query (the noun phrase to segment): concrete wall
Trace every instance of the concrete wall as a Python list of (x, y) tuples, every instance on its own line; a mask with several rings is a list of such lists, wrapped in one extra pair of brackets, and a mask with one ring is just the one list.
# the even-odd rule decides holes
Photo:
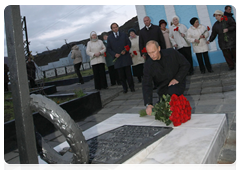
[[(179, 22), (183, 24), (188, 28), (191, 26), (190, 22), (189, 22), (192, 17), (196, 17), (200, 19), (199, 20), (200, 24), (207, 26), (211, 29), (216, 20), (214, 16), (213, 18), (213, 14), (216, 10), (220, 10), (224, 11), (224, 9), (225, 5), (136, 5), (136, 7), (139, 23), (139, 27), (142, 28), (144, 27), (143, 19), (145, 16), (149, 16), (153, 24), (158, 25), (160, 20), (163, 19), (168, 23), (167, 28), (169, 28), (172, 18), (173, 15), (177, 15), (179, 18)], [(212, 64), (225, 62), (225, 59), (220, 49), (216, 38), (209, 46), (209, 55), (210, 61)], [(198, 66), (197, 58), (196, 57), (195, 52), (194, 54), (192, 50), (193, 62), (194, 66)], [(236, 10), (234, 6), (232, 6), (232, 11), (234, 14), (234, 19), (236, 15)], [(211, 30), (209, 32), (211, 36)]]

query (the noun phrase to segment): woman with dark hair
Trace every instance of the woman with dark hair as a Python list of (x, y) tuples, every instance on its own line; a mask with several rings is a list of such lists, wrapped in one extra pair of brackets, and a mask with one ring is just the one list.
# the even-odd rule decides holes
[(218, 34), (218, 43), (221, 50), (229, 67), (229, 70), (233, 70), (235, 66), (236, 60), (236, 22), (231, 18), (229, 18), (225, 16), (223, 16), (223, 12), (217, 9), (213, 15), (216, 19), (217, 20), (214, 24), (212, 28), (212, 32), (210, 37), (206, 44), (208, 44), (213, 41), (217, 36)]
[(138, 78), (138, 82), (140, 83), (142, 82), (143, 70), (143, 66), (145, 61), (143, 57), (141, 57), (141, 54), (139, 48), (139, 36), (136, 35), (136, 33), (135, 29), (132, 28), (128, 30), (128, 34), (130, 35), (129, 39), (131, 42), (130, 55), (132, 58), (133, 65), (132, 63), (132, 65), (133, 75)]
[[(205, 70), (204, 61), (208, 72), (213, 72), (209, 59), (208, 52), (209, 48), (208, 47), (207, 41), (206, 39), (208, 38), (209, 34), (206, 27), (200, 24), (198, 18), (194, 17), (190, 20), (190, 22), (192, 26), (188, 29), (187, 34), (187, 40), (192, 43), (193, 48), (193, 52), (197, 53), (196, 54), (199, 65), (200, 70), (203, 75), (205, 72)], [(203, 62), (203, 58), (204, 56), (204, 60)]]
[(168, 48), (172, 48), (172, 46), (171, 42), (169, 38), (169, 29), (166, 28), (167, 24), (165, 20), (163, 20), (163, 19), (159, 21), (159, 26), (161, 30), (162, 31), (166, 46), (166, 50)]

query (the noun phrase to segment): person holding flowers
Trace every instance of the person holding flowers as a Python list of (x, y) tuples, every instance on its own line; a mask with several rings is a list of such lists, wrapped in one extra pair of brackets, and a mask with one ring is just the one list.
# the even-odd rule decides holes
[(189, 42), (187, 41), (186, 37), (187, 31), (187, 27), (184, 25), (179, 23), (179, 19), (178, 16), (174, 15), (172, 18), (172, 21), (173, 25), (169, 28), (170, 34), (169, 32), (169, 37), (173, 46), (174, 47), (188, 60), (191, 65), (190, 69), (189, 70), (189, 75), (193, 75), (193, 71), (194, 71), (193, 67), (193, 63), (191, 50), (191, 46)]
[(106, 77), (105, 68), (105, 59), (104, 54), (106, 50), (106, 48), (102, 41), (98, 39), (97, 34), (94, 30), (90, 34), (90, 40), (87, 44), (86, 52), (89, 57), (90, 55), (90, 62), (92, 67), (94, 79), (95, 89), (99, 90), (108, 88)]
[(153, 107), (153, 91), (152, 80), (156, 84), (158, 88), (157, 93), (161, 99), (163, 95), (167, 95), (167, 94), (171, 95), (175, 94), (179, 96), (184, 93), (186, 82), (186, 77), (190, 67), (190, 64), (182, 54), (172, 48), (166, 49), (161, 50), (161, 48), (156, 41), (152, 40), (146, 44), (146, 48), (147, 52), (150, 57), (145, 63), (144, 68), (144, 72), (143, 76), (142, 87), (144, 103), (147, 107), (145, 112), (149, 115), (151, 115)]
[(131, 46), (130, 51), (129, 51), (132, 58), (133, 66), (132, 64), (133, 75), (138, 78), (138, 82), (140, 83), (142, 82), (143, 70), (143, 66), (145, 61), (143, 57), (141, 57), (141, 54), (139, 48), (139, 36), (136, 35), (136, 33), (135, 29), (132, 28), (128, 30), (128, 34), (131, 36), (129, 38), (131, 42)]
[[(200, 70), (203, 75), (205, 73), (205, 69), (204, 62), (209, 73), (213, 72), (212, 67), (209, 60), (208, 51), (209, 50), (207, 42), (206, 38), (207, 39), (209, 35), (208, 31), (211, 29), (208, 26), (206, 29), (206, 27), (200, 24), (198, 18), (194, 17), (190, 20), (190, 22), (192, 26), (188, 29), (187, 34), (187, 40), (192, 43), (193, 49), (193, 50), (196, 54), (199, 65)], [(204, 61), (203, 63), (203, 58), (201, 57), (204, 57)]]
[(229, 67), (229, 71), (233, 70), (235, 66), (236, 60), (236, 23), (233, 19), (229, 17), (223, 16), (223, 12), (220, 10), (216, 10), (213, 15), (216, 19), (217, 20), (214, 24), (212, 28), (212, 32), (210, 37), (206, 44), (208, 44), (213, 41), (216, 37), (218, 34), (218, 43), (221, 50)]
[[(129, 51), (131, 47), (131, 43), (128, 37), (124, 32), (120, 31), (119, 32), (119, 27), (117, 23), (112, 23), (110, 27), (112, 31), (112, 32), (108, 37), (107, 41), (108, 43), (107, 50), (110, 54), (110, 55), (115, 57), (114, 62), (114, 68), (118, 70), (119, 78), (122, 84), (123, 89), (123, 93), (127, 93), (128, 91), (128, 86), (129, 86), (131, 92), (135, 92), (134, 85), (131, 69), (132, 61)], [(128, 85), (127, 87), (127, 82), (128, 84)]]

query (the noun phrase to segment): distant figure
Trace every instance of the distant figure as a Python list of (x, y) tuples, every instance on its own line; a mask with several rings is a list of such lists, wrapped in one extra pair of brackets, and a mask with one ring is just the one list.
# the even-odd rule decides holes
[(169, 37), (173, 46), (187, 59), (191, 65), (190, 69), (189, 70), (189, 75), (193, 75), (194, 74), (193, 63), (191, 50), (191, 46), (189, 42), (186, 40), (187, 28), (185, 25), (179, 23), (179, 19), (178, 16), (174, 15), (172, 18), (173, 25), (168, 29), (170, 30)]
[(233, 70), (235, 68), (236, 58), (236, 23), (232, 18), (228, 18), (223, 16), (223, 12), (220, 10), (216, 10), (213, 15), (216, 19), (217, 20), (214, 24), (212, 28), (212, 32), (210, 37), (206, 44), (208, 44), (213, 41), (214, 41), (218, 34), (218, 42), (219, 46), (222, 51), (229, 68), (229, 71)]
[(131, 42), (131, 46), (130, 51), (129, 51), (132, 58), (133, 65), (132, 66), (133, 75), (138, 78), (138, 82), (141, 83), (142, 81), (143, 71), (143, 67), (145, 60), (141, 55), (139, 48), (139, 36), (136, 35), (136, 33), (135, 29), (132, 28), (128, 30), (128, 32), (130, 36), (129, 38)]
[(80, 51), (78, 46), (74, 44), (73, 43), (71, 54), (71, 58), (75, 60), (73, 61), (74, 65), (74, 68), (75, 72), (77, 75), (79, 80), (79, 84), (84, 84), (84, 81), (80, 72), (80, 68), (82, 64), (82, 58), (81, 51)]
[(94, 79), (95, 87), (95, 89), (99, 90), (108, 88), (106, 76), (105, 69), (105, 61), (104, 52), (106, 52), (106, 48), (102, 41), (98, 39), (97, 34), (94, 30), (90, 34), (90, 40), (87, 44), (87, 47), (86, 52), (89, 57), (90, 55), (90, 62), (92, 67)]
[(5, 92), (9, 91), (8, 86), (9, 79), (8, 75), (9, 69), (7, 65), (8, 64), (4, 64), (4, 90)]
[(162, 20), (159, 21), (159, 26), (163, 34), (164, 40), (165, 40), (166, 48), (172, 48), (172, 46), (171, 42), (169, 38), (169, 29), (166, 28), (167, 22), (166, 21), (162, 19)]
[(157, 93), (160, 99), (164, 93), (170, 95), (175, 94), (179, 96), (184, 93), (186, 82), (186, 76), (190, 67), (190, 64), (182, 54), (172, 48), (162, 50), (156, 41), (149, 41), (146, 45), (146, 49), (150, 57), (146, 62), (144, 66), (144, 74), (143, 78), (142, 87), (144, 103), (147, 107), (145, 112), (149, 115), (151, 115), (153, 106), (153, 93), (152, 80), (156, 83), (158, 87)]
[(33, 62), (31, 57), (29, 57), (26, 65), (27, 69), (28, 80), (30, 81), (30, 88), (32, 88), (36, 87), (35, 81), (36, 77), (35, 72), (36, 72), (36, 68), (34, 62)]
[(224, 7), (226, 8), (225, 9), (224, 16), (228, 16), (226, 17), (231, 18), (235, 21), (235, 19), (233, 17), (233, 13), (231, 13), (232, 8), (230, 8), (232, 7), (228, 5)]
[[(121, 85), (121, 81), (120, 83), (118, 72), (117, 69), (114, 68), (114, 63), (113, 61), (114, 57), (112, 56), (111, 55), (107, 50), (106, 53), (106, 57), (105, 55), (106, 64), (108, 68), (109, 75), (111, 83), (111, 86), (117, 85), (115, 84)], [(107, 48), (108, 41), (107, 43), (108, 34), (105, 31), (104, 33), (102, 33), (103, 38), (103, 42), (106, 48)]]
[[(188, 29), (187, 34), (187, 40), (192, 43), (193, 50), (196, 54), (199, 65), (200, 70), (202, 74), (205, 74), (205, 69), (204, 62), (209, 73), (213, 72), (211, 64), (209, 58), (208, 53), (209, 47), (208, 49), (207, 39), (209, 36), (209, 34), (206, 27), (200, 24), (198, 18), (194, 17), (190, 20), (190, 23), (193, 25)], [(204, 61), (203, 59), (204, 56)]]
[[(123, 93), (127, 93), (128, 91), (128, 86), (130, 87), (131, 92), (135, 92), (133, 79), (131, 71), (132, 60), (130, 55), (127, 49), (125, 48), (131, 48), (131, 43), (127, 35), (123, 32), (119, 31), (119, 28), (117, 23), (112, 23), (110, 27), (113, 32), (109, 35), (108, 40), (107, 38), (108, 44), (107, 51), (113, 56), (114, 56), (116, 60), (114, 64), (114, 68), (118, 70), (119, 76), (120, 79), (123, 87)], [(127, 84), (128, 81), (128, 85)]]

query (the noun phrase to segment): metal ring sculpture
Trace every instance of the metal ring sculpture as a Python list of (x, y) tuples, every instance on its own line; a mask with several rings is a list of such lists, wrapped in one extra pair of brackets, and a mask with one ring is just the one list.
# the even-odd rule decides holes
[(30, 97), (30, 106), (33, 110), (37, 111), (43, 116), (48, 119), (51, 123), (53, 123), (56, 128), (63, 134), (72, 150), (73, 154), (72, 160), (68, 161), (65, 158), (59, 154), (44, 141), (42, 149), (43, 154), (42, 152), (41, 158), (47, 162), (50, 163), (88, 163), (89, 157), (89, 148), (87, 143), (86, 142), (81, 130), (77, 124), (72, 120), (68, 113), (53, 101), (41, 95), (31, 94)]

